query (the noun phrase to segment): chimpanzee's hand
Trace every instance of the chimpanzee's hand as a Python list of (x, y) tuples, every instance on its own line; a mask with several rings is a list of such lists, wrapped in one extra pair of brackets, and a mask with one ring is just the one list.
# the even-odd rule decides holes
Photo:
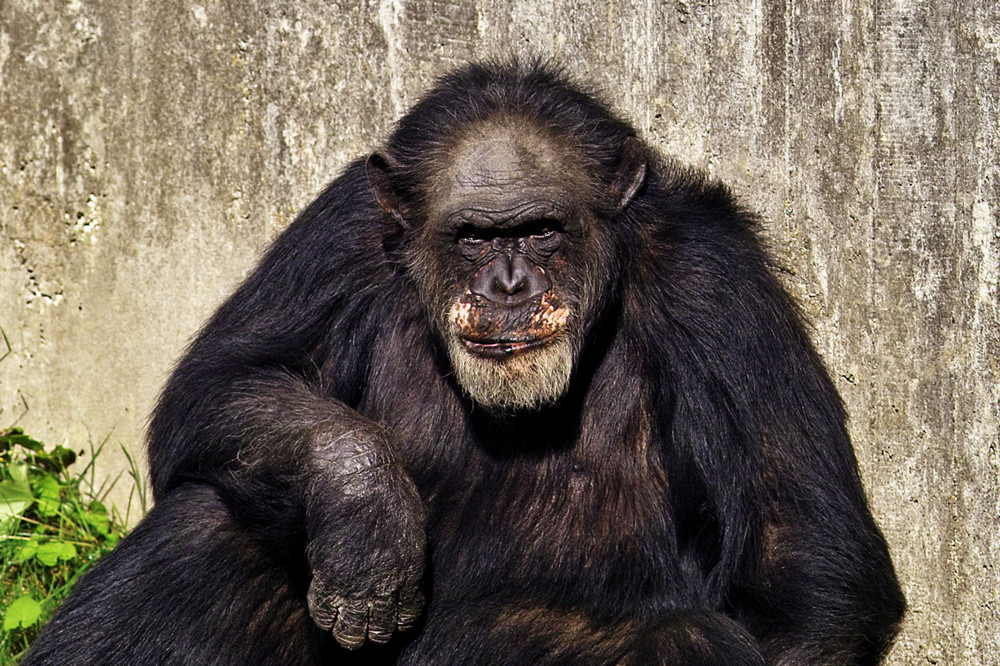
[(375, 643), (386, 643), (395, 631), (411, 628), (422, 611), (423, 597), (420, 586), (424, 566), (425, 538), (425, 509), (413, 483), (396, 457), (384, 431), (376, 427), (365, 427), (337, 436), (330, 446), (322, 447), (316, 476), (311, 481), (307, 504), (308, 558), (313, 575), (307, 597), (310, 613), (316, 624), (331, 633), (344, 648), (355, 649), (367, 639)]

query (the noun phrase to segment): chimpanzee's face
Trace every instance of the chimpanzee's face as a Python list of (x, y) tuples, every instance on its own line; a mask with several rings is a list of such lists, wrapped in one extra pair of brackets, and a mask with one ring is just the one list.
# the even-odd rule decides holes
[(420, 176), (416, 193), (405, 194), (395, 181), (397, 156), (373, 154), (366, 167), (375, 200), (407, 231), (403, 254), (434, 328), (446, 349), (458, 383), (470, 398), (494, 412), (536, 409), (556, 401), (566, 393), (587, 333), (592, 329), (616, 278), (615, 260), (623, 251), (614, 218), (627, 206), (642, 185), (646, 171), (646, 152), (639, 141), (627, 137), (620, 146), (615, 173), (606, 172), (585, 157), (575, 141), (540, 121), (513, 114), (491, 118), (445, 134), (435, 148), (409, 168)]
[(461, 387), (470, 397), (488, 408), (502, 410), (532, 409), (558, 400), (567, 390), (587, 322), (591, 321), (602, 279), (600, 253), (595, 251), (600, 222), (593, 215), (593, 185), (571, 149), (531, 125), (493, 122), (465, 133), (457, 140), (433, 178), (423, 208), (426, 213), (411, 256), (411, 266)]

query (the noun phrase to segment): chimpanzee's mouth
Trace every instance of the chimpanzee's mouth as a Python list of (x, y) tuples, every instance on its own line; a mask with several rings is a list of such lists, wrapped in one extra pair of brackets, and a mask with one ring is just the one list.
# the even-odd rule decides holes
[(554, 336), (550, 335), (542, 337), (518, 340), (491, 340), (475, 341), (464, 337), (460, 339), (467, 350), (476, 355), (493, 359), (504, 359), (544, 345), (548, 344)]

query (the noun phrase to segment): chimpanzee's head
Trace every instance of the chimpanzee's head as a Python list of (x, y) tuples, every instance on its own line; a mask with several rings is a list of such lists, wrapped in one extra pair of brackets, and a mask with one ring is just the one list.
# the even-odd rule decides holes
[[(532, 409), (557, 401), (566, 391), (586, 336), (596, 320), (618, 271), (617, 217), (644, 183), (647, 151), (622, 124), (571, 88), (553, 83), (551, 92), (557, 103), (519, 99), (515, 79), (508, 90), (493, 90), (493, 100), (462, 99), (454, 82), (448, 80), (405, 117), (385, 151), (368, 159), (368, 173), (376, 200), (406, 230), (405, 261), (449, 358), (460, 386), (474, 400), (489, 409), (507, 411)], [(435, 124), (432, 117), (449, 106), (444, 96), (454, 98), (448, 124)]]

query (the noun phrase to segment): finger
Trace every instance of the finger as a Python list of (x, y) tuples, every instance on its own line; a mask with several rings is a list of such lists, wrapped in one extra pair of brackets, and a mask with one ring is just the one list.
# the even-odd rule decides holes
[(353, 601), (342, 604), (338, 609), (336, 620), (333, 626), (332, 635), (342, 647), (349, 649), (355, 649), (363, 645), (367, 633), (368, 604), (363, 601)]
[(307, 602), (310, 615), (317, 626), (326, 631), (330, 631), (334, 625), (337, 615), (337, 606), (344, 602), (342, 599), (325, 594), (315, 580), (310, 585), (307, 595)]
[(401, 590), (397, 610), (397, 625), (400, 631), (405, 631), (411, 629), (416, 623), (422, 614), (424, 603), (424, 597), (422, 592), (419, 587), (413, 586), (409, 586)]
[(377, 597), (372, 601), (368, 618), (368, 637), (372, 642), (381, 644), (389, 641), (396, 628), (396, 610), (397, 604), (395, 595), (386, 595), (388, 596)]

